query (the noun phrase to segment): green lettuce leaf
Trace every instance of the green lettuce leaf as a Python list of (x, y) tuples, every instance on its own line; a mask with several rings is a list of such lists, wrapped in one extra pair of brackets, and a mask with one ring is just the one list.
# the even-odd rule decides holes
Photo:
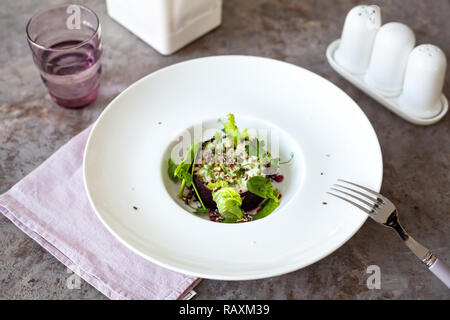
[(226, 133), (227, 137), (232, 137), (234, 141), (234, 146), (236, 147), (240, 138), (249, 138), (249, 133), (248, 135), (247, 129), (240, 131), (236, 125), (235, 118), (233, 114), (228, 114), (227, 116), (228, 120), (225, 122), (221, 121), (223, 120), (219, 120), (224, 125), (223, 131)]
[(278, 189), (274, 189), (271, 179), (260, 176), (250, 178), (247, 182), (247, 187), (249, 191), (263, 198), (267, 199), (261, 206), (258, 212), (254, 217), (254, 220), (260, 219), (269, 215), (279, 206), (280, 202), (279, 198), (280, 192)]
[(272, 198), (271, 198), (265, 201), (261, 206), (259, 211), (254, 215), (253, 219), (256, 220), (263, 218), (269, 215), (279, 206), (280, 202), (278, 198), (280, 192), (277, 188), (274, 193), (275, 197), (276, 195), (277, 201)]
[(225, 133), (230, 136), (237, 136), (239, 133), (239, 131), (237, 127), (235, 122), (235, 118), (233, 114), (229, 114), (227, 115), (228, 121), (223, 123)]
[[(188, 149), (187, 154), (183, 160), (177, 166), (174, 171), (174, 176), (183, 181), (178, 193), (178, 197), (181, 198), (183, 194), (185, 187), (189, 187), (193, 185), (193, 177), (192, 173), (194, 161), (197, 154), (198, 149), (202, 142), (191, 145)], [(195, 186), (194, 185), (194, 189), (197, 193)], [(200, 201), (202, 203), (201, 198)]]
[(227, 187), (228, 187), (228, 183), (227, 182), (222, 180), (218, 180), (218, 181), (214, 183), (210, 182), (207, 186), (209, 189), (214, 190), (218, 188)]
[(168, 164), (168, 174), (171, 180), (175, 182), (178, 182), (178, 177), (174, 174), (177, 167), (177, 166), (171, 157), (170, 159), (169, 157)]
[(174, 172), (174, 176), (182, 180), (185, 180), (185, 185), (189, 187), (192, 185), (193, 181), (192, 175), (190, 171), (191, 164), (190, 163), (186, 163), (182, 162), (175, 168)]
[(272, 183), (271, 179), (260, 176), (256, 176), (251, 178), (247, 181), (247, 187), (250, 192), (256, 195), (266, 199), (271, 199), (275, 201), (279, 201), (278, 198), (279, 193), (277, 194), (276, 195), (276, 191), (273, 186)]
[(213, 200), (216, 202), (218, 210), (221, 216), (222, 216), (226, 219), (222, 222), (231, 223), (235, 222), (240, 219), (242, 219), (243, 215), (242, 211), (240, 207), (242, 203), (242, 200), (239, 194), (232, 188), (224, 187), (213, 193)]

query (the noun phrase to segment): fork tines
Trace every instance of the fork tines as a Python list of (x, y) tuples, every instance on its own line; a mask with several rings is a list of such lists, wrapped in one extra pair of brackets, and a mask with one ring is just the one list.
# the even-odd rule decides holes
[[(380, 194), (372, 190), (362, 186), (342, 179), (338, 179), (339, 182), (352, 186), (359, 188), (361, 190), (356, 190), (347, 186), (340, 184), (334, 184), (330, 189), (339, 194), (328, 192), (327, 193), (333, 196), (343, 200), (355, 206), (368, 214), (374, 214), (376, 209), (384, 202), (383, 199), (384, 197)], [(366, 193), (361, 191), (367, 191), (370, 195)]]

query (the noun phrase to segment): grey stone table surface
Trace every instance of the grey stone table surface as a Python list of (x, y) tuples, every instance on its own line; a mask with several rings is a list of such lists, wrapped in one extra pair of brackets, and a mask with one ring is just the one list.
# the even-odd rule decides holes
[[(79, 110), (66, 110), (53, 104), (41, 82), (25, 40), (25, 25), (28, 18), (37, 10), (62, 1), (2, 0), (0, 7), (0, 193), (4, 192), (29, 173), (72, 137), (91, 124), (114, 97), (139, 78), (163, 67), (181, 61), (203, 56), (230, 54), (254, 55), (274, 58), (302, 66), (330, 80), (350, 95), (361, 107), (372, 123), (378, 135), (384, 158), (384, 180), (382, 192), (398, 204), (404, 227), (419, 240), (431, 248), (446, 262), (450, 264), (450, 229), (449, 194), (450, 170), (449, 115), (436, 125), (429, 127), (414, 126), (397, 117), (338, 76), (326, 62), (325, 51), (328, 44), (339, 37), (345, 15), (351, 7), (361, 2), (354, 0), (224, 0), (223, 25), (171, 56), (162, 56), (107, 16), (104, 0), (92, 0), (83, 2), (99, 14), (102, 25), (104, 50), (102, 85), (97, 101), (86, 108)], [(313, 265), (287, 275), (256, 281), (218, 281), (204, 280), (195, 288), (201, 299), (450, 299), (449, 290), (442, 284), (413, 256), (392, 231), (381, 227), (368, 220), (354, 237), (334, 253)], [(2, 216), (0, 220), (0, 299), (106, 299), (103, 295), (85, 282), (77, 290), (69, 290), (66, 284), (69, 274), (64, 266)], [(398, 21), (408, 24), (416, 32), (418, 43), (434, 43), (450, 55), (450, 0), (371, 0), (382, 7), (384, 21)], [(366, 285), (367, 269), (371, 265), (378, 265), (381, 270), (381, 290), (369, 290)], [(448, 74), (444, 93), (450, 98), (450, 80)]]

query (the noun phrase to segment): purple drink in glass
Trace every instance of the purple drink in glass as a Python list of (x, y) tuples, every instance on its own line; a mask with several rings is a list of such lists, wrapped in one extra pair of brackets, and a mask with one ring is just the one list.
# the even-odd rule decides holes
[(102, 53), (100, 24), (97, 16), (93, 11), (81, 5), (69, 5), (65, 4), (42, 11), (31, 18), (27, 25), (28, 42), (32, 52), (34, 62), (40, 71), (41, 77), (53, 100), (59, 105), (70, 108), (84, 107), (96, 99), (99, 90), (101, 69), (101, 57)]

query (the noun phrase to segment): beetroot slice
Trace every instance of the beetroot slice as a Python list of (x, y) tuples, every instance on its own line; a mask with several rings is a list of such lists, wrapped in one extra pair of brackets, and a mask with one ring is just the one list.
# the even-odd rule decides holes
[(200, 197), (201, 197), (203, 203), (208, 209), (215, 210), (217, 209), (217, 205), (213, 199), (212, 192), (206, 185), (197, 180), (195, 176), (194, 175), (193, 179), (195, 186), (196, 187)]
[[(213, 210), (217, 210), (217, 206), (213, 198), (212, 194), (212, 190), (210, 189), (204, 184), (197, 180), (194, 175), (193, 180), (196, 188), (205, 206), (209, 209)], [(248, 191), (240, 194), (242, 199), (242, 203), (241, 207), (242, 211), (247, 212), (256, 209), (259, 205), (264, 199)]]

